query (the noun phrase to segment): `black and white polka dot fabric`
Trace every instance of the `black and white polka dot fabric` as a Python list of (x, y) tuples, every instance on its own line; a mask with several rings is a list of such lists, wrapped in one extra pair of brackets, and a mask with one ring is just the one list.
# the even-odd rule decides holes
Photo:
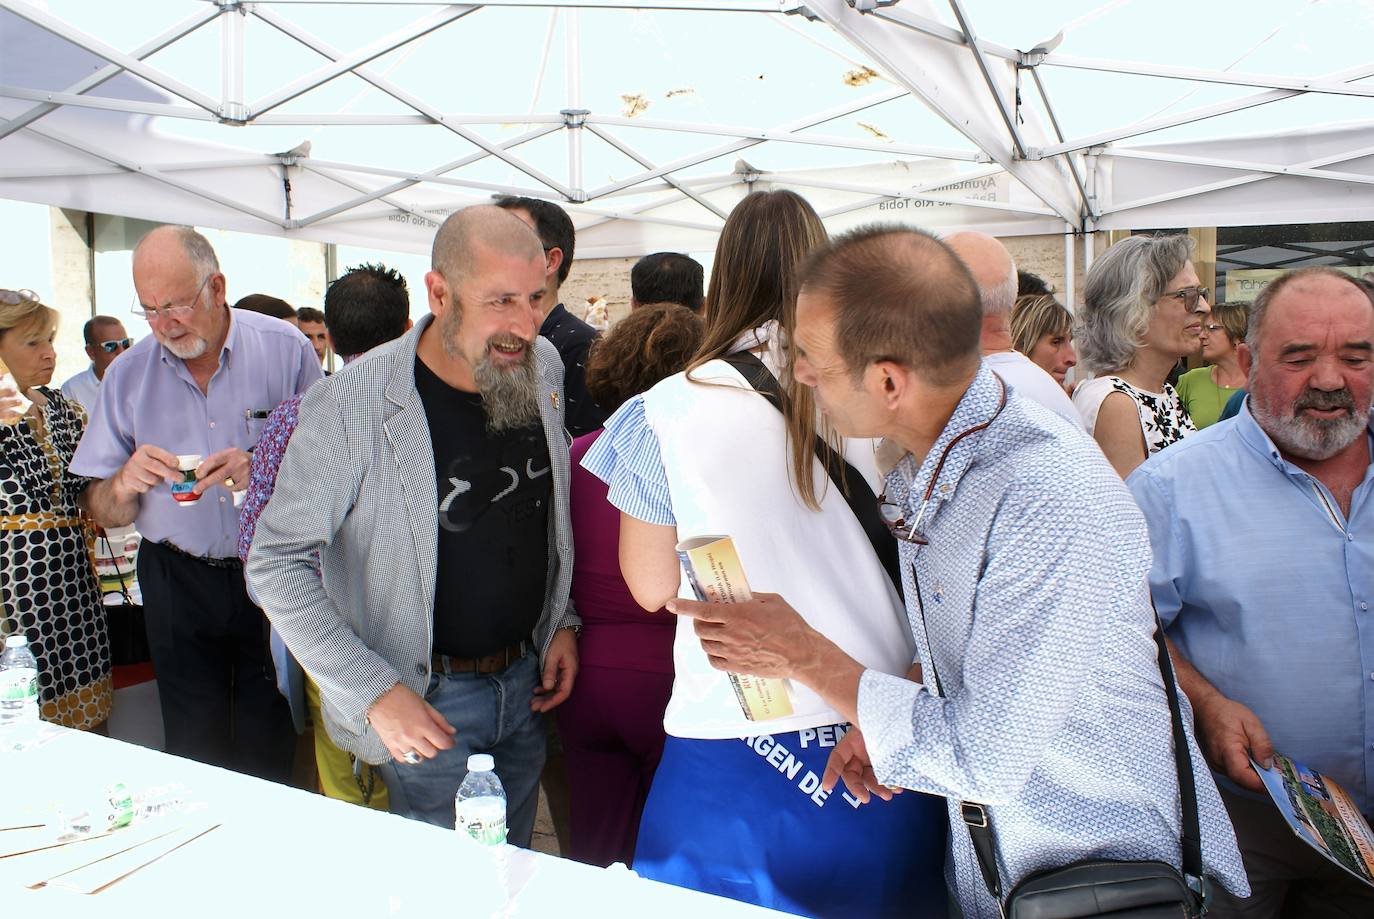
[(78, 729), (90, 728), (108, 719), (112, 705), (111, 663), (106, 620), (93, 565), (91, 532), (81, 519), (76, 497), (90, 480), (72, 475), (67, 469), (85, 425), (85, 412), (58, 392), (41, 389), (49, 403), (43, 414), (46, 435), (41, 434), (27, 421), (0, 427), (0, 598), (0, 633), (24, 632), (39, 662), (42, 719)]

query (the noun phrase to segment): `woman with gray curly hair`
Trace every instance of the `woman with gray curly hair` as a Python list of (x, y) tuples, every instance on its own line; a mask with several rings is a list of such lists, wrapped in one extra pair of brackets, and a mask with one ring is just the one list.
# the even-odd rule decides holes
[(1123, 479), (1147, 458), (1197, 430), (1174, 389), (1167, 382), (1168, 374), (1180, 358), (1199, 352), (1201, 326), (1210, 309), (1207, 288), (1202, 286), (1190, 258), (1194, 243), (1185, 235), (1132, 236), (1115, 244), (1095, 263), (1085, 282), (1083, 308), (1078, 314), (1074, 336), (1083, 366), (1096, 377), (1077, 386), (1072, 399), (1086, 426)]

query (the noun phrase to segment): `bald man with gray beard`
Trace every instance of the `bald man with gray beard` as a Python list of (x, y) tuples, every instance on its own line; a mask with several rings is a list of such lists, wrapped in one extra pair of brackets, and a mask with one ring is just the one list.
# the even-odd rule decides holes
[(576, 674), (579, 621), (569, 599), (572, 545), (568, 509), (569, 458), (564, 431), (563, 367), (553, 346), (539, 337), (546, 264), (540, 241), (522, 221), (493, 206), (476, 206), (455, 213), (438, 230), (426, 283), (431, 313), (401, 339), (372, 351), (316, 387), (304, 398), (273, 496), (258, 523), (247, 566), (249, 582), (287, 646), (320, 688), (325, 727), (336, 745), (382, 768), (394, 811), (441, 826), (454, 826), (453, 794), (466, 774), (469, 754), (490, 753), (507, 795), (509, 842), (529, 845), (545, 751), (542, 715), (566, 699)]

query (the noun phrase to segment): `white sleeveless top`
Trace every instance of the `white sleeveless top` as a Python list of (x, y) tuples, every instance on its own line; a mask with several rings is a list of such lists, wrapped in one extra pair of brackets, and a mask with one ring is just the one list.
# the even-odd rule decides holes
[(1156, 393), (1136, 388), (1117, 376), (1104, 376), (1081, 382), (1075, 389), (1072, 402), (1082, 416), (1087, 432), (1092, 436), (1102, 403), (1112, 392), (1121, 392), (1135, 401), (1145, 443), (1147, 456), (1155, 454), (1166, 447), (1196, 432), (1196, 428), (1173, 387), (1165, 382), (1163, 392)]
[[(781, 594), (811, 625), (868, 668), (903, 677), (914, 660), (915, 649), (904, 606), (840, 490), (817, 465), (813, 472), (822, 503), (820, 511), (809, 510), (793, 492), (783, 416), (772, 403), (756, 393), (732, 366), (718, 359), (692, 371), (692, 382), (681, 373), (664, 380), (644, 395), (644, 415), (659, 442), (679, 540), (716, 533), (732, 536), (751, 590)], [(667, 734), (686, 738), (721, 739), (812, 728), (845, 720), (813, 691), (795, 682), (788, 683), (794, 715), (756, 723), (744, 718), (725, 673), (712, 669), (688, 618), (679, 619), (674, 651), (676, 678), (664, 721)], [(875, 495), (882, 491), (871, 440), (846, 440), (845, 458), (866, 478)], [(678, 597), (695, 598), (684, 574)], [(763, 360), (776, 373), (770, 354)]]

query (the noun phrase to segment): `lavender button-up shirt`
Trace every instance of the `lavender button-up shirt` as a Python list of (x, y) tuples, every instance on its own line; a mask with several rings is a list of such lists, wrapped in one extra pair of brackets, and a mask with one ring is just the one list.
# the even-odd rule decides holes
[[(182, 360), (147, 335), (109, 367), (102, 382), (101, 396), (71, 463), (73, 473), (105, 480), (117, 472), (140, 444), (152, 444), (179, 455), (196, 454), (206, 457), (231, 446), (246, 450), (254, 446), (270, 412), (286, 399), (303, 392), (323, 376), (319, 362), (308, 340), (287, 322), (252, 312), (231, 310), (231, 323), (218, 368), (203, 394)], [(178, 505), (172, 498), (165, 482), (143, 494), (135, 524), (146, 540), (169, 541), (190, 554), (224, 558), (235, 558), (239, 518), (228, 489), (211, 487), (196, 504)]]

